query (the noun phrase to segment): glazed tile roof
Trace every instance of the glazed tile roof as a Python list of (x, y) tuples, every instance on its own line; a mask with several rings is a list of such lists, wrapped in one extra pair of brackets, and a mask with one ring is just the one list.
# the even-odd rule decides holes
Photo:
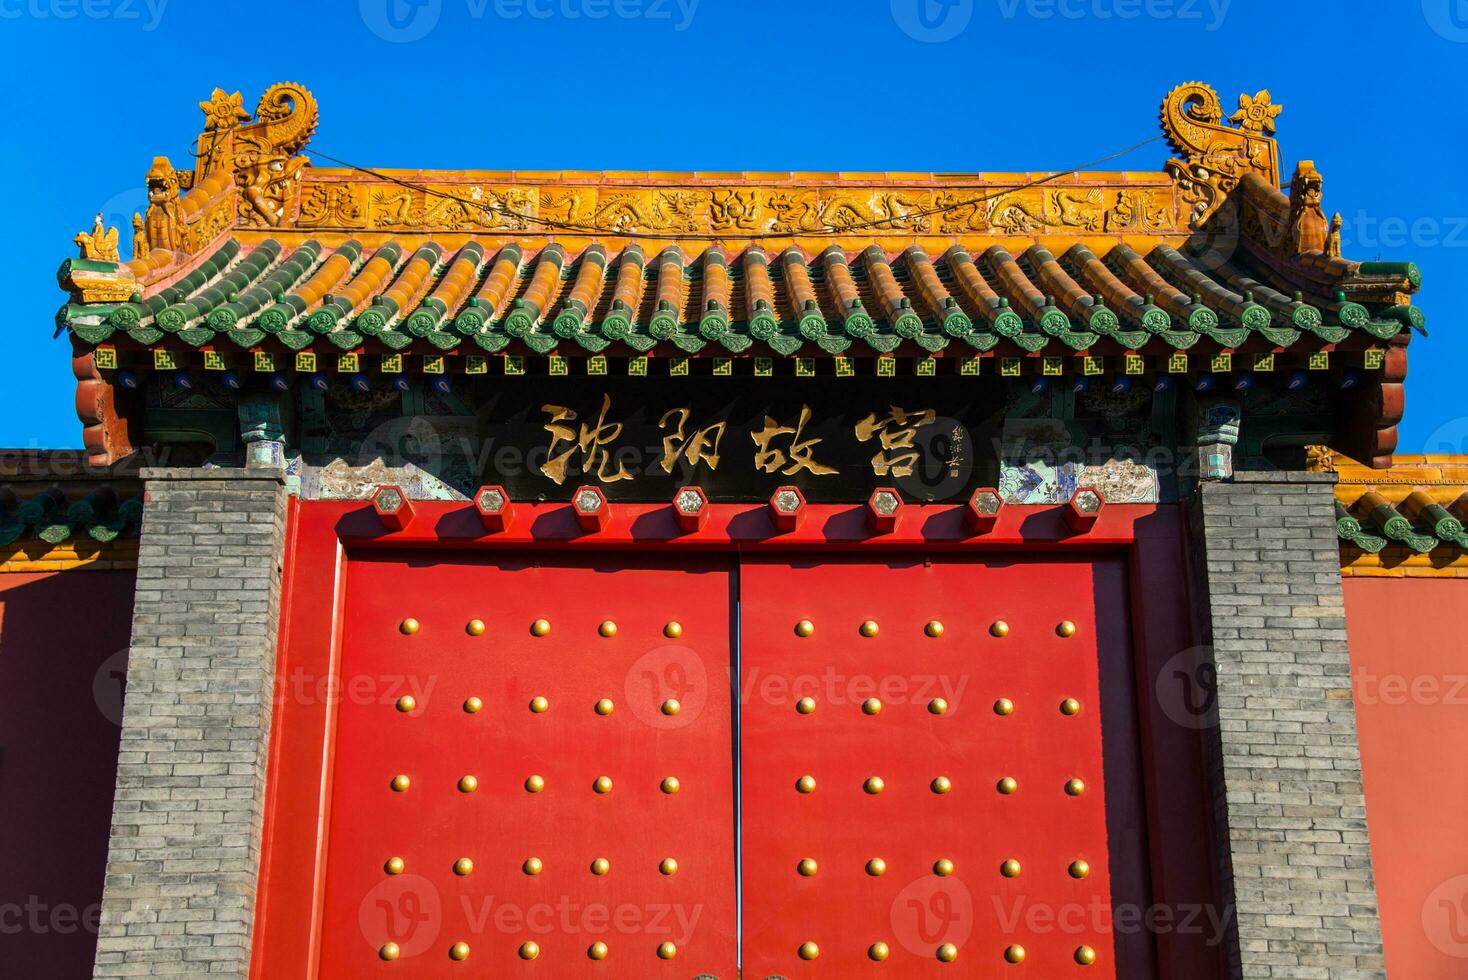
[(34, 538), (51, 545), (57, 545), (81, 536), (105, 545), (138, 530), (142, 512), (142, 495), (121, 497), (115, 488), (105, 484), (83, 495), (69, 497), (57, 487), (48, 487), (26, 496), (19, 494), (14, 486), (0, 485), (0, 546), (8, 546), (27, 538)]
[(89, 466), (85, 455), (75, 451), (0, 451), (0, 546), (9, 550), (31, 544), (53, 547), (70, 543), (75, 551), (111, 544), (122, 538), (136, 536), (142, 513), (141, 486), (134, 472), (117, 469), (96, 469)]
[(1468, 456), (1398, 456), (1389, 469), (1376, 470), (1321, 448), (1312, 453), (1311, 469), (1338, 473), (1336, 492), (1336, 528), (1341, 544), (1343, 569), (1346, 574), (1403, 576), (1442, 575), (1468, 578)]
[(329, 247), (313, 238), (291, 246), (271, 237), (252, 245), (231, 237), (180, 279), (129, 303), (68, 305), (61, 323), (87, 344), (128, 342), (150, 346), (174, 337), (185, 345), (251, 349), (270, 342), (297, 351), (320, 341), (346, 351), (374, 342), (395, 351), (495, 353), (509, 349), (599, 353), (613, 346), (644, 353), (662, 344), (675, 352), (840, 353), (938, 352), (950, 346), (979, 351), (1120, 353), (1159, 345), (1169, 349), (1275, 347), (1385, 342), (1413, 323), (1412, 306), (1368, 308), (1329, 288), (1364, 273), (1360, 263), (1327, 262), (1314, 291), (1287, 294), (1227, 266), (1212, 271), (1170, 244), (1154, 244), (1144, 255), (1124, 241), (1098, 251), (1078, 242), (1057, 253), (1036, 240), (991, 245), (977, 254), (957, 243), (935, 256), (914, 244), (895, 254), (876, 244), (836, 243), (813, 255), (796, 246), (773, 252), (752, 244), (737, 251), (715, 245), (694, 253), (673, 244), (651, 254), (635, 243), (611, 250), (597, 243), (572, 251), (551, 240), (533, 251), (516, 243), (491, 248), (472, 240), (454, 249), (393, 239), (371, 248), (354, 239)]
[[(287, 355), (340, 353), (336, 369), (470, 371), (488, 355), (541, 355), (960, 358), (980, 365), (997, 356), (1034, 370), (1059, 355), (1085, 355), (1087, 372), (1183, 361), (1184, 370), (1208, 370), (1215, 354), (1284, 355), (1281, 368), (1341, 353), (1336, 365), (1375, 371), (1387, 393), (1375, 420), (1371, 458), (1383, 459), (1394, 443), (1407, 338), (1425, 319), (1410, 300), (1421, 279), (1412, 263), (1354, 262), (1340, 256), (1340, 221), (1324, 217), (1319, 172), (1302, 160), (1285, 194), (1276, 143), (1247, 113), (1227, 119), (1217, 94), (1201, 83), (1179, 85), (1162, 102), (1162, 137), (1178, 155), (1153, 172), (965, 173), (719, 173), (376, 170), (354, 166), (318, 167), (303, 152), (317, 125), (317, 102), (303, 86), (285, 82), (266, 91), (252, 117), (238, 109), (240, 97), (217, 90), (208, 102), (192, 170), (158, 157), (146, 176), (150, 207), (134, 218), (133, 257), (120, 259), (117, 231), (97, 223), (57, 274), (70, 299), (57, 313), (57, 327), (71, 338), (85, 438), (96, 459), (115, 459), (129, 444), (117, 391), (120, 370), (288, 370), (317, 362)], [(1248, 101), (1278, 113), (1265, 91)]]

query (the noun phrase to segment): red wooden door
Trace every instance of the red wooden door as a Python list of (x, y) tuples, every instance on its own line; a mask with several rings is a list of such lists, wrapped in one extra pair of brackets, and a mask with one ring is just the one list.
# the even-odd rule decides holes
[(1097, 577), (1121, 575), (1119, 564), (1041, 558), (748, 562), (741, 568), (741, 682), (743, 939), (744, 977), (994, 977), (1022, 962), (1025, 976), (1115, 977), (1098, 679)]
[[(1120, 562), (1005, 558), (747, 560), (738, 571), (740, 650), (737, 692), (729, 682), (736, 577), (731, 564), (714, 558), (677, 561), (362, 555), (349, 561), (335, 705), (323, 917), (316, 955), (323, 978), (476, 976), (736, 979), (742, 977), (990, 976), (1018, 961), (1036, 976), (1118, 976), (1111, 932), (1112, 875), (1108, 851), (1098, 663), (1125, 661), (1125, 613), (1114, 609), (1098, 623), (1097, 595), (1120, 606)], [(742, 875), (742, 951), (735, 886)]]
[(321, 978), (511, 976), (533, 978), (735, 978), (737, 942), (730, 692), (731, 571), (718, 559), (660, 563), (626, 558), (580, 561), (448, 558), (441, 554), (352, 557), (347, 575), (319, 973)]

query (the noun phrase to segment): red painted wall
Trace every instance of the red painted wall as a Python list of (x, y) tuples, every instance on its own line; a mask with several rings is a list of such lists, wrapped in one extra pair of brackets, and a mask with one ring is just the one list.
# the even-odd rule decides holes
[(1468, 975), (1468, 646), (1462, 624), (1468, 605), (1468, 579), (1348, 577), (1345, 581), (1346, 610), (1369, 827), (1389, 977), (1417, 980), (1458, 980)]
[(102, 894), (120, 730), (122, 691), (134, 590), (133, 571), (79, 571), (0, 574), (0, 977), (90, 978), (96, 943), (96, 919)]

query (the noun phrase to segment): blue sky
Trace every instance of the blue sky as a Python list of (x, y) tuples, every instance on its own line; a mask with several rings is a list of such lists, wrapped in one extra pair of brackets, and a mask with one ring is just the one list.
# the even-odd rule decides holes
[[(273, 81), (299, 80), (317, 95), (323, 119), (312, 146), (356, 163), (394, 167), (596, 169), (1042, 171), (1076, 165), (1152, 136), (1162, 94), (1182, 80), (1208, 81), (1230, 106), (1237, 93), (1267, 87), (1285, 110), (1277, 121), (1286, 176), (1299, 158), (1313, 159), (1325, 178), (1326, 210), (1343, 212), (1347, 257), (1417, 261), (1426, 281), (1418, 297), (1433, 336), (1413, 340), (1400, 452), (1468, 452), (1468, 411), (1459, 374), (1468, 352), (1452, 283), (1468, 281), (1468, 203), (1461, 174), (1468, 143), (1461, 79), (1468, 73), (1468, 0), (1289, 0), (387, 0), (249, 3), (194, 0), (0, 0), (0, 167), (7, 189), (0, 261), (9, 272), (6, 367), (0, 392), (0, 447), (70, 447), (80, 442), (66, 342), (52, 339), (56, 267), (100, 207), (120, 226), (143, 203), (142, 178), (153, 156), (165, 153), (182, 166), (202, 119), (197, 104), (216, 86), (243, 91), (248, 108)], [(1155, 142), (1107, 168), (1159, 170), (1167, 150)]]

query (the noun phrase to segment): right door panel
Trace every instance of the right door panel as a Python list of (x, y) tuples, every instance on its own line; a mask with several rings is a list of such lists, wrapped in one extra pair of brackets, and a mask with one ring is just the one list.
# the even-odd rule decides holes
[[(894, 559), (820, 562), (753, 560), (741, 566), (741, 712), (743, 935), (744, 977), (993, 977), (1021, 962), (1029, 976), (1115, 977), (1100, 709), (1096, 599), (1100, 576), (1122, 576), (1120, 562), (1040, 559)], [(1107, 643), (1126, 643), (1123, 611), (1108, 614)], [(1102, 593), (1120, 592), (1113, 580)]]

